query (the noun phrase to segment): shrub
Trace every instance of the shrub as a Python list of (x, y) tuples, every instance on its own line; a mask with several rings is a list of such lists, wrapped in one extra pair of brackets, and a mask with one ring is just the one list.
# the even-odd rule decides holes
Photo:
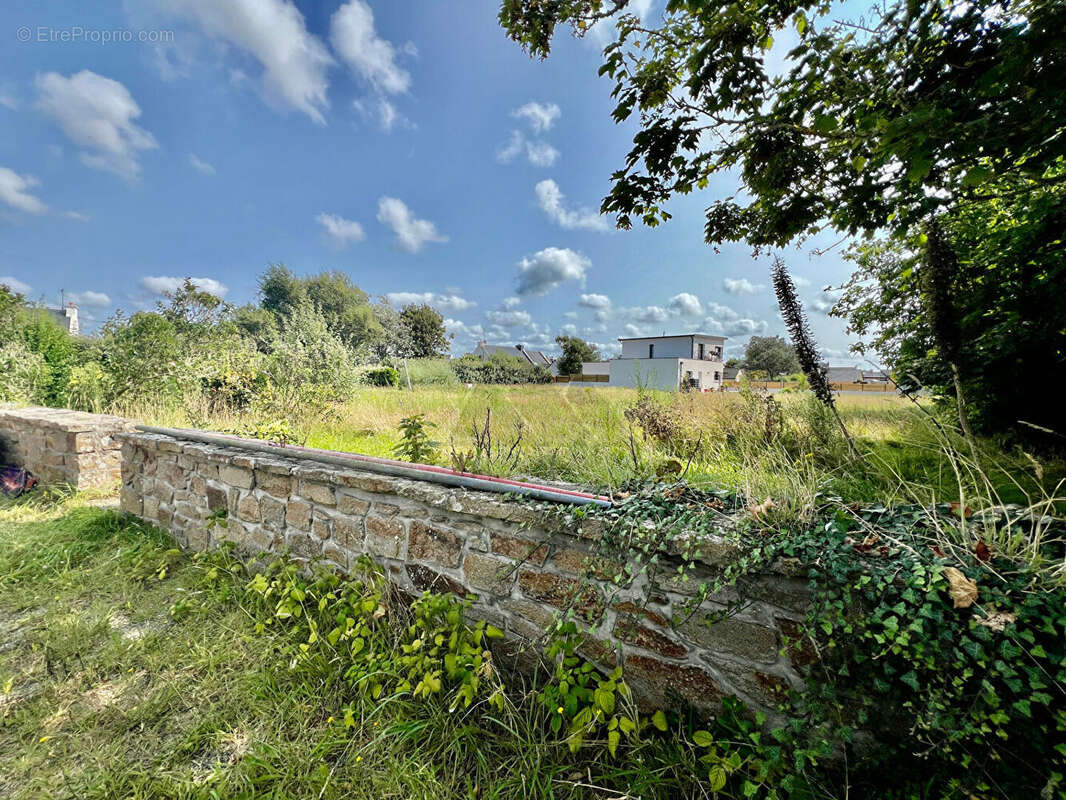
[(459, 382), (467, 383), (500, 384), (549, 383), (552, 379), (551, 373), (546, 367), (535, 365), (517, 357), (496, 354), (485, 360), (469, 354), (451, 362)]
[(22, 341), (15, 339), (0, 345), (0, 402), (37, 403), (43, 402), (49, 379), (51, 374), (43, 356), (39, 353), (31, 351)]
[(393, 367), (385, 365), (379, 365), (368, 369), (364, 371), (361, 377), (363, 382), (371, 386), (388, 387), (399, 387), (400, 377), (398, 370)]
[(109, 390), (107, 383), (107, 376), (102, 365), (94, 361), (90, 361), (73, 368), (67, 383), (65, 401), (66, 407), (77, 410), (93, 413), (100, 413), (104, 411)]

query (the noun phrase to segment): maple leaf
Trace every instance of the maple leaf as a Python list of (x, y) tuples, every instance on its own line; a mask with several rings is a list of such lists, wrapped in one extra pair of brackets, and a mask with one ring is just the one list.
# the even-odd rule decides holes
[(976, 583), (965, 576), (961, 571), (954, 567), (947, 567), (943, 572), (949, 583), (949, 591), (954, 603), (954, 608), (958, 609), (971, 607), (977, 598), (978, 590)]

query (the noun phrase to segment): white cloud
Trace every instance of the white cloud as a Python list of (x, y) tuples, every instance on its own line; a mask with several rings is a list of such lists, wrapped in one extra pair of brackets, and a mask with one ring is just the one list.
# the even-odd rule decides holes
[(560, 155), (559, 151), (547, 142), (540, 140), (529, 140), (519, 130), (513, 130), (508, 140), (498, 148), (496, 155), (497, 160), (502, 163), (509, 163), (524, 152), (530, 164), (540, 167), (551, 167)]
[(32, 287), (16, 278), (12, 276), (2, 276), (0, 279), (0, 284), (5, 286), (12, 291), (19, 294), (27, 295), (32, 291)]
[(102, 308), (112, 306), (111, 298), (105, 293), (88, 290), (83, 292), (69, 294), (70, 299), (78, 305), (82, 306)]
[(215, 167), (209, 163), (202, 160), (193, 153), (189, 152), (188, 157), (189, 164), (196, 170), (205, 175), (215, 175), (216, 171)]
[(568, 323), (560, 326), (560, 331), (565, 334), (572, 336), (576, 336), (578, 332), (578, 329), (576, 325), (572, 323)]
[(389, 94), (407, 92), (411, 82), (410, 74), (396, 63), (397, 50), (390, 42), (380, 37), (375, 30), (373, 13), (369, 5), (362, 0), (351, 0), (332, 15), (330, 23), (330, 40), (335, 50), (356, 75), (368, 82), (376, 91)]
[(31, 175), (20, 175), (7, 167), (0, 167), (0, 201), (17, 210), (35, 214), (41, 214), (47, 211), (47, 205), (29, 191), (39, 185), (39, 181)]
[(457, 294), (440, 294), (429, 292), (420, 293), (412, 292), (393, 292), (385, 294), (388, 301), (395, 305), (402, 306), (410, 304), (429, 305), (446, 312), (461, 312), (474, 307), (478, 304)]
[(353, 243), (362, 241), (365, 237), (364, 229), (358, 222), (346, 219), (335, 214), (321, 213), (314, 218), (323, 228), (326, 234), (336, 246), (343, 248)]
[(416, 218), (403, 201), (391, 197), (383, 196), (379, 200), (378, 220), (392, 229), (396, 235), (396, 242), (403, 249), (411, 253), (418, 253), (427, 242), (448, 242), (448, 237), (439, 233), (434, 223), (426, 220)]
[(791, 277), (794, 283), (797, 287), (804, 288), (808, 287), (812, 285), (812, 281), (805, 277), (798, 275), (793, 274)]
[(620, 309), (618, 313), (624, 318), (643, 323), (659, 323), (668, 321), (674, 316), (671, 311), (659, 306), (652, 305), (644, 307), (633, 307)]
[(584, 283), (586, 270), (591, 266), (590, 260), (576, 252), (566, 248), (547, 247), (531, 256), (525, 257), (518, 263), (518, 283), (516, 291), (518, 295), (544, 295), (565, 281), (574, 280)]
[(521, 299), (518, 297), (512, 296), (504, 299), (501, 304), (505, 309), (513, 309), (521, 304)]
[(535, 191), (540, 207), (550, 219), (565, 229), (584, 229), (600, 231), (605, 231), (609, 229), (608, 222), (595, 211), (582, 207), (574, 209), (567, 209), (564, 204), (565, 197), (554, 180), (546, 179), (536, 184)]
[(686, 317), (700, 316), (703, 312), (702, 306), (698, 297), (690, 293), (683, 292), (676, 295), (669, 300), (669, 308), (678, 315)]
[(88, 222), (92, 219), (89, 215), (79, 212), (71, 210), (63, 212), (63, 216), (70, 219), (82, 222)]
[(512, 328), (530, 325), (532, 321), (531, 315), (527, 311), (513, 310), (509, 311), (491, 310), (486, 312), (485, 316), (492, 324), (507, 328)]
[(765, 286), (754, 284), (746, 278), (733, 279), (735, 278), (726, 278), (723, 282), (723, 287), (726, 292), (734, 295), (751, 294), (755, 294), (763, 290)]
[(511, 112), (512, 117), (525, 120), (535, 133), (541, 133), (550, 129), (554, 123), (561, 115), (561, 110), (556, 103), (543, 103), (532, 101)]
[(842, 296), (842, 291), (838, 289), (831, 289), (827, 291), (824, 291), (810, 302), (811, 307), (817, 312), (823, 314), (828, 315), (838, 299)]
[(740, 318), (739, 313), (727, 306), (712, 302), (708, 306), (707, 310), (710, 316), (709, 319), (714, 319), (719, 321), (728, 322), (734, 321)]
[[(142, 287), (155, 294), (160, 294), (177, 291), (184, 284), (184, 277), (168, 276), (143, 276), (139, 282)], [(194, 278), (190, 279), (197, 289), (221, 298), (230, 290), (227, 286), (212, 278)]]
[(710, 317), (704, 320), (704, 328), (709, 334), (727, 337), (736, 337), (762, 334), (768, 329), (768, 323), (764, 320), (756, 320), (749, 318), (740, 318), (729, 321), (724, 321)]
[(88, 167), (113, 172), (128, 180), (136, 179), (142, 169), (138, 159), (141, 151), (153, 149), (158, 146), (152, 134), (134, 123), (142, 111), (123, 84), (90, 71), (84, 70), (67, 78), (53, 71), (36, 77), (36, 85), (39, 93), (38, 108), (55, 119), (68, 138), (81, 149), (80, 158)]
[(463, 340), (471, 344), (485, 338), (485, 331), (482, 325), (478, 324), (468, 324), (460, 320), (452, 319), (449, 318), (444, 320), (444, 324), (448, 332), (454, 335), (456, 339)]
[(5, 84), (0, 87), (0, 106), (8, 109), (14, 111), (18, 109), (20, 104), (15, 94), (12, 90), (10, 84)]
[(159, 0), (162, 6), (174, 15), (197, 21), (208, 36), (230, 43), (255, 58), (263, 68), (262, 81), (264, 98), (273, 105), (302, 111), (319, 124), (325, 124), (323, 113), (328, 108), (326, 71), (334, 62), (325, 45), (308, 31), (304, 18), (294, 3), (289, 0)]
[(611, 307), (611, 299), (606, 295), (594, 293), (588, 294), (581, 294), (579, 298), (579, 305), (583, 307), (594, 309), (606, 309)]

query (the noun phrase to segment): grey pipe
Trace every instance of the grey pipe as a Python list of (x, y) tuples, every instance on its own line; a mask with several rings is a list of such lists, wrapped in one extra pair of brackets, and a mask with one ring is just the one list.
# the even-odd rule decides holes
[(296, 458), (369, 471), (391, 476), (432, 482), (462, 488), (498, 493), (511, 493), (548, 501), (577, 505), (593, 505), (609, 507), (613, 504), (606, 498), (594, 495), (571, 493), (519, 482), (504, 483), (454, 472), (439, 472), (354, 454), (335, 454), (303, 448), (285, 447), (268, 443), (194, 430), (137, 425), (137, 431), (206, 444), (249, 450), (287, 458)]

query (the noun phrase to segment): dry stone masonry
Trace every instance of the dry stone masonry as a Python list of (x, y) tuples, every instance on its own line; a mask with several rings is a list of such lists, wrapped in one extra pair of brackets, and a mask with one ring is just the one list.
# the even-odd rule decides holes
[[(170, 531), (182, 547), (201, 551), (229, 540), (245, 551), (289, 552), (293, 557), (348, 570), (363, 553), (382, 563), (391, 581), (412, 595), (428, 590), (477, 595), (472, 613), (506, 630), (511, 643), (536, 643), (562, 607), (596, 626), (583, 654), (605, 667), (624, 662), (628, 681), (646, 703), (664, 707), (676, 694), (699, 707), (712, 710), (723, 695), (735, 694), (768, 711), (787, 686), (800, 680), (795, 669), (811, 656), (804, 652), (783, 653), (783, 636), (794, 635), (807, 605), (806, 582), (781, 572), (762, 576), (738, 611), (719, 621), (715, 612), (737, 598), (730, 593), (704, 602), (700, 612), (675, 627), (673, 616), (734, 551), (726, 541), (707, 541), (696, 575), (648, 586), (644, 577), (623, 591), (608, 584), (610, 565), (593, 562), (592, 550), (600, 529), (587, 518), (579, 528), (531, 504), (510, 502), (502, 496), (330, 465), (300, 457), (275, 457), (240, 448), (194, 443), (152, 433), (119, 434), (122, 445), (122, 509)], [(605, 580), (591, 585), (581, 579), (591, 568)]]
[(132, 430), (133, 422), (119, 417), (91, 414), (61, 409), (37, 407), (0, 407), (0, 432), (15, 443), (20, 463), (46, 484), (66, 484), (78, 489), (116, 486), (120, 477), (120, 444), (115, 437), (118, 433)]

